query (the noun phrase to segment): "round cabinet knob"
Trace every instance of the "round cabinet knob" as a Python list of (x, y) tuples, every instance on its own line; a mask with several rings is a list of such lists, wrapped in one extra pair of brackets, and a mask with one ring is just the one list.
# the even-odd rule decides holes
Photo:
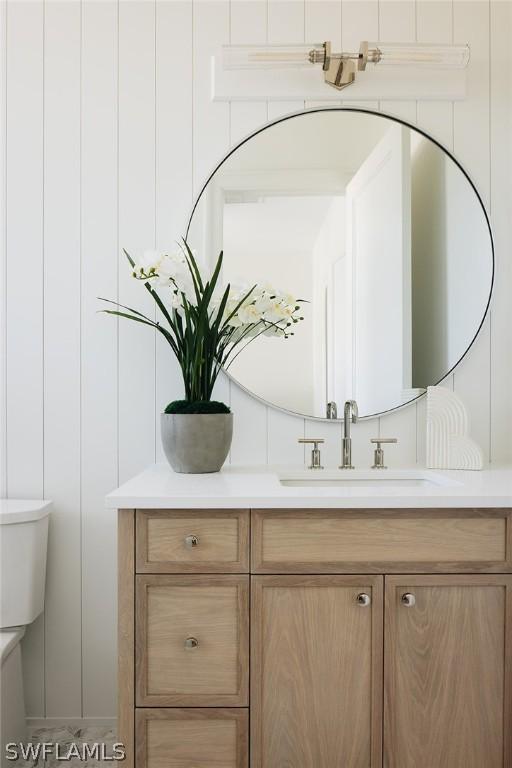
[(411, 593), (404, 593), (401, 597), (401, 604), (405, 606), (406, 607), (412, 607), (416, 604), (416, 600), (415, 596)]
[(366, 606), (370, 605), (371, 601), (371, 599), (369, 595), (365, 593), (359, 593), (356, 598), (356, 601), (359, 606)]
[(192, 534), (190, 534), (185, 537), (185, 546), (190, 549), (197, 547), (199, 543), (199, 539), (196, 535)]
[(185, 641), (185, 649), (188, 650), (192, 650), (198, 647), (199, 644), (197, 639), (194, 637), (188, 637)]

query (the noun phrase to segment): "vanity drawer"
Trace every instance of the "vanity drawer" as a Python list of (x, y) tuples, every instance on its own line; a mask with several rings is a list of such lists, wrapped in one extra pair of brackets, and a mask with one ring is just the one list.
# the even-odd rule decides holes
[(182, 576), (144, 575), (136, 577), (136, 702), (137, 706), (246, 706), (248, 701), (248, 679), (249, 577), (232, 575)]
[(136, 567), (138, 573), (249, 572), (249, 510), (138, 510), (136, 514)]
[(354, 510), (254, 511), (252, 521), (252, 570), (256, 573), (373, 572), (377, 573), (468, 572), (486, 571), (505, 572), (512, 570), (510, 559), (510, 521), (506, 510)]
[(210, 709), (137, 709), (136, 714), (136, 768), (248, 768), (248, 712), (243, 709)]

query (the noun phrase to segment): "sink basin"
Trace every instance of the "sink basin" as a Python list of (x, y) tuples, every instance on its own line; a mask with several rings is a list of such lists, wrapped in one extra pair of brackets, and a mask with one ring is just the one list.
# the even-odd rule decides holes
[(348, 479), (315, 479), (285, 478), (280, 480), (281, 485), (291, 487), (387, 487), (393, 486), (408, 487), (427, 487), (433, 485), (430, 481), (420, 478), (416, 478), (392, 479), (388, 478), (362, 479), (358, 478)]
[(337, 471), (327, 470), (310, 470), (279, 475), (280, 484), (287, 487), (322, 488), (354, 488), (381, 489), (435, 487), (447, 487), (461, 484), (457, 481), (429, 470), (395, 470), (380, 469), (376, 470), (341, 470)]

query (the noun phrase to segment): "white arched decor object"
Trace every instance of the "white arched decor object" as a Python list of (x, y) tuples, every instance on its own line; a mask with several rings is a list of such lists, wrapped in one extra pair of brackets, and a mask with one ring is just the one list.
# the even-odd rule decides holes
[(483, 453), (479, 446), (469, 435), (469, 422), (466, 409), (459, 397), (445, 387), (437, 386), (429, 386), (427, 390), (426, 462), (428, 468), (439, 469), (480, 470), (483, 466)]

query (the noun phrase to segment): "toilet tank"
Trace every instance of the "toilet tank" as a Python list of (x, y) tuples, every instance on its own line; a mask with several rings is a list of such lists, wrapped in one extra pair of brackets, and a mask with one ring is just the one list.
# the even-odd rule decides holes
[(43, 611), (44, 601), (48, 527), (48, 523), (51, 503), (47, 501), (23, 500), (10, 500), (0, 500), (0, 628), (19, 626), (30, 624)]

